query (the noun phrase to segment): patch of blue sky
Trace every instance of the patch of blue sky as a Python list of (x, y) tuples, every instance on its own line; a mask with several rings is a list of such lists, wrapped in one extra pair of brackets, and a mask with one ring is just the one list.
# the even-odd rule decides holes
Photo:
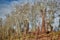
[(18, 1), (16, 0), (0, 0), (0, 4), (8, 4), (13, 1)]
[(0, 0), (0, 17), (4, 16), (3, 15), (8, 13), (11, 12), (11, 5), (12, 5), (16, 4), (19, 3), (17, 4), (27, 2), (33, 3), (33, 0)]

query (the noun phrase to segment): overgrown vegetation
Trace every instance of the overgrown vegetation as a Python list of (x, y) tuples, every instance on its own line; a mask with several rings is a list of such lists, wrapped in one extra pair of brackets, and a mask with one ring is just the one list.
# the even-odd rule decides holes
[[(22, 4), (22, 5), (14, 5), (15, 11), (13, 11), (11, 12), (11, 15), (9, 14), (6, 15), (6, 18), (4, 23), (2, 22), (2, 19), (0, 20), (0, 40), (25, 40), (26, 39), (26, 40), (37, 40), (38, 39), (38, 33), (40, 33), (40, 30), (37, 29), (38, 28), (38, 26), (40, 27), (41, 26), (43, 25), (42, 22), (40, 21), (43, 16), (43, 15), (45, 16), (44, 19), (45, 20), (45, 24), (49, 24), (48, 26), (50, 26), (50, 25), (52, 26), (52, 24), (54, 24), (54, 18), (55, 18), (55, 15), (57, 11), (60, 11), (60, 10), (58, 10), (59, 5), (57, 5), (58, 3), (53, 1), (53, 2), (50, 2), (50, 1), (49, 2), (39, 2), (39, 1), (33, 3), (33, 5), (32, 5), (28, 2), (26, 4)], [(31, 26), (31, 28), (29, 28), (29, 25)], [(30, 25), (30, 24), (32, 24), (32, 25)], [(42, 11), (42, 10), (44, 10)], [(42, 13), (42, 12), (44, 12)], [(31, 23), (29, 24), (29, 23)], [(46, 26), (47, 27), (47, 25)], [(26, 29), (28, 29), (26, 30)], [(37, 32), (37, 31), (39, 31)], [(58, 32), (56, 34), (58, 33)], [(55, 34), (53, 33), (53, 34)], [(34, 34), (36, 34), (34, 35)], [(43, 14), (44, 13), (44, 14)], [(58, 14), (58, 13), (57, 13)], [(36, 31), (37, 30), (37, 31)], [(54, 31), (54, 30), (53, 30)], [(40, 34), (39, 35), (40, 35)], [(48, 35), (48, 34), (47, 35)]]

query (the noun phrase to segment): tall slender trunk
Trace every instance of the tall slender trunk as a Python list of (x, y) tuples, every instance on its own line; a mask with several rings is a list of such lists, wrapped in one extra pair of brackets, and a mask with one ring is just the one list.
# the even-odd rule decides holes
[(42, 33), (46, 32), (45, 27), (45, 12), (46, 14), (45, 10), (46, 9), (42, 10), (41, 9), (42, 17), (42, 26), (41, 31)]

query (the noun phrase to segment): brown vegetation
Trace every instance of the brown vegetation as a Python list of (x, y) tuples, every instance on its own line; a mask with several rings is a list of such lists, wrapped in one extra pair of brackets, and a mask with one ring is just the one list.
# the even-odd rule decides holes
[[(55, 7), (55, 1), (53, 5), (52, 4), (46, 4), (51, 7), (50, 8), (51, 10), (49, 10), (46, 12), (47, 9), (46, 9), (46, 7), (45, 7), (46, 5), (44, 3), (40, 3), (40, 2), (34, 3), (34, 5), (31, 5), (28, 3), (21, 6), (21, 5), (19, 5), (17, 6), (17, 5), (15, 5), (16, 11), (15, 12), (13, 11), (11, 12), (11, 15), (8, 15), (6, 16), (6, 19), (5, 21), (4, 24), (2, 23), (2, 19), (0, 20), (0, 40), (60, 40), (60, 32), (59, 31), (56, 32), (53, 30), (53, 28), (51, 24), (52, 24), (52, 20), (54, 20), (54, 13), (56, 10), (54, 10), (56, 7)], [(42, 24), (39, 24), (37, 27), (36, 22), (37, 19), (42, 18)], [(30, 30), (30, 28), (29, 28), (29, 22), (32, 22), (32, 26), (31, 26), (32, 29)], [(47, 16), (48, 13), (49, 15)], [(51, 8), (53, 8), (52, 10)], [(49, 12), (47, 13), (47, 12)], [(37, 18), (37, 17), (39, 17)], [(48, 17), (50, 17), (48, 18)], [(42, 25), (40, 26), (40, 25)], [(40, 28), (41, 27), (41, 28)]]

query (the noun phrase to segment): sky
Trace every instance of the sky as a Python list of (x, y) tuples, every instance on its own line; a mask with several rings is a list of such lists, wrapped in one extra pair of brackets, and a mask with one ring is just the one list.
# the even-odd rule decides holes
[[(4, 17), (5, 14), (10, 13), (12, 9), (11, 10), (12, 5), (24, 2), (26, 2), (26, 0), (0, 0), (0, 17)], [(31, 2), (31, 1), (30, 0), (30, 2)]]
[[(10, 13), (12, 11), (11, 6), (12, 8), (12, 4), (17, 4), (15, 3), (19, 4), (18, 3), (26, 2), (28, 0), (0, 0), (0, 17), (4, 17), (4, 15)], [(29, 2), (33, 2), (35, 0), (29, 0)], [(56, 1), (60, 2), (59, 0)]]
[[(27, 2), (27, 0), (4, 0), (0, 0), (0, 18), (1, 16), (4, 20), (6, 14), (10, 14), (12, 10), (13, 10), (12, 5), (22, 3)], [(57, 17), (54, 19), (55, 23), (54, 25), (57, 26), (58, 26), (59, 22), (58, 20), (60, 19)], [(28, 1), (32, 3), (34, 0), (28, 0)], [(60, 0), (56, 0), (56, 1), (60, 3)], [(59, 14), (54, 14), (57, 16)], [(59, 13), (60, 15), (60, 12), (56, 12)], [(56, 24), (57, 24), (58, 25), (56, 25)]]

